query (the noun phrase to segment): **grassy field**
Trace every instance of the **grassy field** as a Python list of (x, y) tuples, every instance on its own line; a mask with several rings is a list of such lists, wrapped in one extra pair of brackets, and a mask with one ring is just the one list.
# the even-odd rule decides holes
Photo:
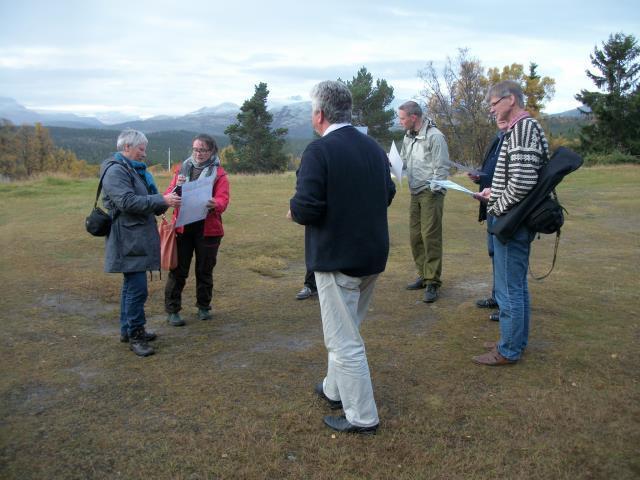
[[(422, 303), (420, 294), (402, 288), (414, 275), (408, 241), (408, 192), (405, 184), (390, 209), (391, 251), (387, 270), (379, 279), (372, 307), (363, 329), (382, 426), (372, 438), (336, 435), (322, 425), (322, 416), (331, 413), (312, 393), (312, 385), (323, 377), (326, 361), (317, 300), (295, 301), (294, 296), (304, 280), (303, 228), (284, 220), (295, 182), (295, 176), (230, 176), (232, 200), (224, 219), (226, 231), (214, 277), (214, 321), (196, 321), (192, 281), (185, 291), (185, 328), (168, 327), (162, 307), (163, 280), (155, 272), (147, 305), (148, 328), (158, 331), (157, 354), (142, 360), (117, 340), (120, 276), (102, 273), (103, 243), (84, 232), (83, 221), (91, 207), (97, 180), (44, 179), (27, 183), (0, 185), (1, 310), (0, 365), (0, 477), (4, 479), (129, 478), (182, 479), (637, 479), (640, 475), (640, 199), (640, 167), (612, 167), (583, 169), (566, 178), (558, 194), (570, 213), (562, 237), (556, 271), (543, 282), (530, 281), (533, 311), (530, 345), (521, 363), (507, 368), (476, 367), (469, 359), (482, 351), (482, 342), (498, 338), (498, 325), (474, 304), (491, 290), (484, 226), (477, 224), (477, 203), (457, 191), (448, 193), (445, 205), (445, 251), (442, 296), (433, 306)], [(552, 237), (534, 241), (532, 260), (533, 273), (543, 273), (552, 261)], [(168, 177), (156, 178), (161, 187), (168, 183)]]

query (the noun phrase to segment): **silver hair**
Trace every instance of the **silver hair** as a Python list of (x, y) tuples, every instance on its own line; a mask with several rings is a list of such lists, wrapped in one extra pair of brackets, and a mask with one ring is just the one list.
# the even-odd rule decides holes
[(125, 146), (128, 145), (131, 147), (136, 147), (142, 144), (148, 145), (148, 140), (144, 133), (133, 129), (125, 129), (119, 134), (117, 141), (117, 151), (121, 152), (124, 151)]
[(313, 112), (322, 111), (327, 119), (330, 123), (344, 123), (351, 122), (352, 114), (352, 96), (350, 90), (343, 82), (337, 81), (323, 81), (314, 86), (310, 92), (310, 96), (312, 100), (312, 106)]
[(521, 108), (525, 107), (524, 98), (524, 94), (521, 86), (518, 82), (511, 80), (504, 80), (492, 86), (486, 95), (485, 99), (488, 103), (492, 97), (503, 98), (512, 94), (516, 100), (517, 105)]
[(420, 106), (417, 102), (409, 100), (411, 101), (407, 101), (398, 107), (398, 109), (404, 111), (408, 115), (415, 115), (420, 118), (421, 118), (423, 114), (422, 110)]

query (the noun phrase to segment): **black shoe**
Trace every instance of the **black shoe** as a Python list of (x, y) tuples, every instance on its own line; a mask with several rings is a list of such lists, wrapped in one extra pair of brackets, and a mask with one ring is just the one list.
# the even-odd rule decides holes
[(430, 285), (427, 285), (423, 301), (426, 303), (431, 303), (435, 302), (439, 295), (438, 291), (439, 287), (437, 285), (433, 284), (428, 284)]
[(301, 300), (303, 300), (311, 297), (317, 295), (317, 290), (309, 287), (305, 285), (296, 295), (296, 299)]
[(477, 307), (482, 308), (495, 308), (499, 307), (497, 301), (493, 298), (489, 297), (490, 298), (481, 299), (476, 301), (476, 303)]
[(316, 384), (314, 388), (315, 393), (322, 399), (328, 403), (330, 409), (333, 410), (342, 409), (342, 404), (341, 400), (332, 400), (326, 396), (323, 390), (323, 382), (319, 382), (321, 383)]
[(494, 312), (489, 315), (489, 319), (492, 321), (499, 322), (499, 312)]
[(425, 281), (422, 277), (418, 277), (415, 281), (406, 285), (406, 289), (409, 290), (417, 290), (424, 289), (426, 285)]
[[(154, 341), (157, 337), (157, 336), (154, 332), (145, 330), (144, 333), (144, 337), (147, 342), (152, 341)], [(128, 343), (129, 341), (129, 337), (128, 333), (127, 333), (122, 334), (121, 332), (120, 338), (120, 342), (124, 343)]]
[(339, 432), (348, 433), (355, 433), (365, 435), (375, 435), (378, 428), (379, 424), (374, 425), (369, 427), (361, 427), (353, 425), (349, 422), (344, 415), (336, 417), (334, 416), (324, 416), (324, 423), (330, 428)]
[(144, 357), (154, 354), (155, 350), (148, 344), (144, 337), (144, 332), (145, 334), (143, 327), (133, 331), (130, 336), (129, 341), (130, 350), (132, 350), (136, 355)]

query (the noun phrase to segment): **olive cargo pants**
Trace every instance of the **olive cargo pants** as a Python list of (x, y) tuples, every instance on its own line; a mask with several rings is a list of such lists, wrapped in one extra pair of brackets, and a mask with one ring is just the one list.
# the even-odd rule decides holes
[(442, 225), (444, 201), (445, 194), (426, 189), (419, 193), (411, 196), (410, 207), (410, 241), (412, 253), (418, 275), (424, 279), (426, 284), (433, 284), (439, 287), (441, 283), (442, 263)]

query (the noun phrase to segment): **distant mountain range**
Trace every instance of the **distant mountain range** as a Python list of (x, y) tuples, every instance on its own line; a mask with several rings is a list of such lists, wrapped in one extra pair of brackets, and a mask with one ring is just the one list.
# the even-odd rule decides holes
[[(0, 97), (0, 119), (6, 119), (17, 125), (32, 125), (38, 122), (49, 128), (56, 145), (74, 151), (78, 157), (91, 163), (98, 163), (113, 150), (116, 133), (125, 128), (132, 128), (143, 131), (148, 135), (151, 147), (148, 151), (150, 164), (165, 162), (170, 148), (175, 158), (183, 159), (187, 157), (194, 133), (208, 133), (214, 135), (221, 148), (229, 142), (224, 130), (230, 125), (236, 122), (240, 107), (233, 103), (224, 103), (211, 107), (205, 107), (182, 116), (157, 116), (146, 119), (133, 118), (118, 112), (109, 112), (100, 115), (100, 119), (65, 113), (41, 112), (29, 109), (10, 98)], [(295, 97), (288, 102), (278, 103), (269, 101), (269, 110), (273, 116), (272, 128), (288, 128), (288, 134), (285, 150), (298, 157), (313, 136), (310, 119), (312, 103)], [(569, 138), (576, 137), (581, 125), (588, 121), (577, 108), (569, 111), (547, 116), (547, 124), (551, 134), (561, 134)]]
[[(226, 128), (236, 122), (240, 107), (232, 103), (225, 103), (212, 107), (205, 107), (182, 116), (157, 116), (146, 119), (129, 119), (124, 115), (117, 112), (109, 112), (100, 118), (86, 117), (68, 113), (39, 112), (27, 108), (10, 98), (0, 96), (0, 118), (8, 120), (17, 125), (40, 123), (45, 126), (52, 127), (83, 128), (117, 130), (132, 128), (148, 133), (181, 130), (200, 133), (204, 132), (216, 135), (223, 135)], [(289, 138), (310, 138), (314, 135), (310, 123), (311, 101), (294, 101), (291, 103), (275, 104), (269, 109), (273, 116), (272, 128), (287, 128)]]
[[(100, 115), (100, 119), (93, 117), (86, 117), (68, 113), (39, 112), (27, 108), (10, 98), (0, 97), (0, 119), (4, 118), (17, 125), (39, 123), (52, 127), (83, 128), (117, 130), (132, 128), (148, 133), (171, 131), (187, 131), (199, 133), (204, 132), (219, 136), (224, 135), (224, 130), (230, 125), (236, 122), (240, 107), (233, 103), (223, 103), (213, 107), (205, 107), (182, 116), (157, 116), (146, 119), (134, 118), (118, 112), (107, 112)], [(310, 122), (311, 102), (295, 98), (289, 103), (272, 103), (269, 109), (273, 116), (272, 128), (288, 128), (288, 138), (313, 138), (313, 132)], [(571, 118), (580, 119), (583, 115), (579, 108), (547, 116), (551, 118)]]
[(580, 107), (560, 113), (550, 114), (546, 115), (549, 117), (566, 117), (573, 118), (584, 119), (586, 114), (591, 113), (590, 107), (584, 105)]
[(106, 126), (97, 119), (92, 117), (82, 117), (77, 115), (66, 113), (41, 113), (28, 109), (11, 98), (4, 97), (0, 97), (0, 118), (8, 120), (17, 125), (40, 123), (47, 126), (63, 126), (73, 128), (97, 128)]

